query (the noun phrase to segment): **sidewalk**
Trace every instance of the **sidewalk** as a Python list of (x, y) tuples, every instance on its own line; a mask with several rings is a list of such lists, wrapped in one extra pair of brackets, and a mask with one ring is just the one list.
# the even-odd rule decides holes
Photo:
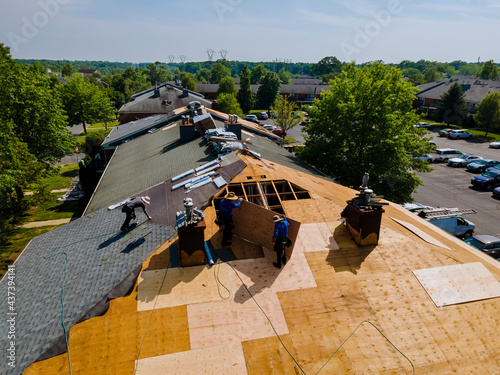
[(66, 218), (62, 219), (44, 221), (36, 221), (27, 223), (22, 225), (22, 227), (26, 228), (30, 228), (46, 226), (51, 226), (65, 224), (70, 222), (72, 218)]

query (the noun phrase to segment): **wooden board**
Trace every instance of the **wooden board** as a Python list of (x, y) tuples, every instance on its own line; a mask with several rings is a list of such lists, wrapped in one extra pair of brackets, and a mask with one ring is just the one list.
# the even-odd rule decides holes
[(301, 224), (300, 229), (298, 233), (296, 250), (306, 252), (335, 250), (339, 249), (339, 247), (327, 224), (323, 222), (324, 223), (315, 223)]
[[(209, 268), (206, 266), (196, 266), (186, 268), (171, 268), (162, 270), (148, 271), (144, 271), (140, 276), (138, 282), (137, 311), (140, 311), (153, 309), (156, 301), (156, 309), (161, 308), (184, 305), (203, 302), (220, 300), (218, 285), (214, 274), (216, 267)], [(218, 277), (224, 285), (229, 285), (229, 280), (226, 266), (219, 270)]]
[[(270, 251), (270, 256), (265, 258), (253, 259), (230, 262), (233, 267), (253, 295), (263, 292), (271, 291), (276, 292), (317, 287), (316, 283), (308, 264), (303, 254), (295, 254), (280, 270), (273, 266), (271, 262), (276, 261), (275, 253)], [(236, 295), (235, 298), (248, 300), (250, 297), (237, 276), (231, 269), (229, 276), (233, 292), (241, 291), (241, 295)]]
[(137, 364), (137, 375), (155, 375), (159, 374), (170, 375), (176, 375), (180, 374), (187, 375), (212, 374), (244, 375), (247, 374), (244, 356), (241, 343), (232, 344), (193, 350), (139, 360)]
[[(228, 300), (187, 305), (191, 349), (197, 349), (230, 344), (247, 340), (273, 336), (275, 334), (268, 320), (252, 299), (237, 302), (232, 299)], [(289, 333), (277, 295), (272, 292), (256, 294), (255, 298), (266, 313), (279, 335)]]
[(412, 271), (434, 302), (439, 307), (455, 304), (481, 300), (491, 298), (500, 297), (500, 284), (482, 263), (470, 263)]
[[(276, 213), (254, 204), (246, 201), (242, 201), (240, 206), (233, 210), (233, 218), (235, 225), (234, 234), (240, 237), (263, 247), (273, 249), (273, 238), (274, 228), (273, 217)], [(286, 249), (286, 256), (290, 258), (295, 245), (298, 232), (301, 224), (298, 221), (288, 218), (290, 225), (288, 229), (288, 236), (292, 242), (292, 246)]]
[(392, 217), (390, 218), (395, 221), (401, 225), (405, 227), (412, 232), (427, 242), (437, 246), (439, 246), (446, 249), (451, 250), (450, 248), (434, 238), (434, 237), (428, 234), (420, 229), (414, 225), (410, 223), (400, 220), (399, 220)]

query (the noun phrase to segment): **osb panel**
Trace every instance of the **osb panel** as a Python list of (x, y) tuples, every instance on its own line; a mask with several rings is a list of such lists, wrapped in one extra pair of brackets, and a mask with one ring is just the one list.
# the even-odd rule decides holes
[(450, 250), (453, 250), (441, 242), (437, 240), (436, 240), (435, 236), (432, 236), (428, 234), (416, 226), (410, 223), (391, 217), (391, 219), (395, 221), (403, 226), (427, 242), (437, 246)]
[[(151, 310), (156, 304), (156, 308), (162, 308), (211, 301), (215, 301), (221, 299), (215, 275), (216, 267), (208, 268), (205, 266), (193, 266), (195, 267), (177, 268), (170, 268), (165, 270), (149, 271), (145, 271), (140, 275), (138, 283), (137, 311)], [(229, 280), (226, 266), (220, 268), (218, 275), (219, 280), (225, 285), (229, 285)]]
[(482, 263), (470, 263), (412, 271), (438, 307), (454, 304), (484, 299), (500, 297), (500, 284)]
[[(201, 303), (187, 306), (189, 325), (191, 348), (196, 349), (230, 344), (247, 340), (272, 336), (274, 332), (268, 320), (256, 304), (252, 298), (236, 298), (222, 301)], [(287, 334), (288, 330), (278, 298), (275, 293), (268, 292), (253, 296), (266, 314), (279, 334)]]
[(297, 238), (297, 250), (301, 252), (325, 251), (339, 249), (339, 247), (328, 227), (327, 223), (309, 223), (309, 224), (301, 224)]
[(293, 219), (302, 223), (317, 223), (322, 222), (325, 220), (318, 208), (318, 207), (314, 199), (302, 199), (298, 200), (291, 200), (282, 202), (282, 206), (284, 209), (287, 216)]
[[(246, 201), (242, 201), (239, 207), (233, 210), (233, 218), (235, 225), (234, 234), (241, 238), (246, 239), (260, 246), (268, 248), (273, 248), (273, 237), (275, 225), (272, 220), (275, 213), (252, 203)], [(285, 252), (288, 258), (290, 257), (296, 242), (297, 233), (299, 232), (300, 223), (289, 218), (288, 236), (292, 242), (292, 246), (286, 248)]]
[(243, 342), (243, 346), (249, 374), (303, 374), (302, 370), (309, 374), (315, 374), (325, 365), (320, 373), (330, 374), (397, 373), (411, 373), (411, 366), (408, 362), (403, 363), (401, 355), (394, 350), (375, 328), (366, 323), (359, 328), (336, 354), (329, 360), (330, 356), (337, 350), (345, 339), (356, 329), (357, 325), (343, 326), (343, 331), (339, 332), (338, 327), (331, 325), (320, 330), (305, 331), (300, 333), (293, 333), (281, 337), (284, 344), (298, 364), (293, 360), (276, 337)]
[(275, 268), (271, 263), (277, 259), (262, 258), (230, 262), (234, 269), (238, 273), (239, 277), (233, 272), (229, 272), (229, 276), (231, 283), (231, 287), (235, 290), (241, 290), (245, 300), (249, 298), (248, 294), (241, 284), (241, 279), (253, 295), (266, 291), (276, 292), (290, 290), (316, 287), (316, 283), (306, 260), (303, 254), (296, 254), (280, 269)]
[(156, 374), (175, 375), (224, 374), (245, 375), (247, 373), (243, 351), (240, 343), (231, 344), (176, 353), (139, 360), (136, 374), (141, 375), (158, 375)]
[[(152, 311), (114, 314), (109, 314), (91, 319), (76, 325), (70, 331), (69, 347), (73, 374), (130, 374), (134, 372), (134, 366), (142, 343), (140, 358), (144, 358), (188, 350), (190, 350), (187, 314), (185, 307), (175, 307), (167, 309), (156, 309), (151, 316)], [(34, 363), (25, 373), (30, 374), (52, 374), (69, 373), (66, 353), (48, 360)]]

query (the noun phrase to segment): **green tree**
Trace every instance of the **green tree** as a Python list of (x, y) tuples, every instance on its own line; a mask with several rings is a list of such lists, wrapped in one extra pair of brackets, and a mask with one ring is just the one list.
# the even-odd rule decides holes
[(64, 107), (68, 116), (68, 121), (71, 126), (83, 123), (85, 135), (87, 133), (86, 125), (101, 121), (105, 121), (113, 118), (114, 114), (112, 103), (105, 92), (101, 92), (97, 86), (83, 80), (79, 75), (76, 75), (60, 88), (60, 92)]
[(255, 99), (251, 89), (250, 80), (250, 71), (245, 65), (241, 71), (240, 78), (240, 88), (237, 94), (237, 99), (244, 113), (247, 113), (253, 108)]
[(198, 81), (198, 82), (203, 83), (208, 82), (210, 78), (210, 70), (206, 68), (200, 68), (196, 73), (196, 77)]
[(479, 69), (479, 66), (476, 64), (467, 64), (462, 66), (461, 66), (459, 70), (459, 74), (471, 76), (476, 76)]
[(2, 197), (0, 201), (0, 231), (2, 232), (9, 229), (10, 225), (19, 223), (22, 213), (26, 211), (32, 203), (36, 203), (35, 199), (39, 194), (26, 198), (22, 192), (27, 189), (35, 190), (35, 193), (42, 193), (44, 186), (37, 184), (44, 170), (44, 164), (37, 161), (34, 155), (29, 152), (27, 144), (21, 141), (16, 135), (14, 123), (0, 119), (0, 193)]
[(181, 83), (183, 87), (187, 89), (192, 91), (197, 92), (197, 83), (195, 77), (190, 73), (182, 72), (181, 75)]
[(27, 66), (22, 66), (10, 58), (10, 49), (0, 44), (0, 104), (0, 120), (13, 123), (15, 133), (21, 142), (26, 143), (28, 150), (38, 161), (50, 164), (59, 161), (73, 146), (73, 137), (67, 129), (67, 121), (61, 102), (56, 93), (51, 87), (51, 80), (46, 74), (42, 74), (37, 70)]
[(285, 68), (282, 68), (279, 72), (278, 74), (281, 81), (281, 84), (291, 84), (291, 80), (292, 74), (289, 72), (285, 71)]
[(400, 70), (379, 63), (375, 63), (358, 69), (353, 63), (345, 66), (341, 76), (330, 82), (330, 91), (323, 91), (321, 100), (315, 100), (308, 113), (313, 120), (306, 128), (306, 145), (298, 156), (329, 175), (340, 177), (341, 184), (354, 188), (358, 187), (365, 172), (370, 172), (369, 186), (378, 194), (383, 194), (386, 198), (399, 203), (411, 201), (411, 192), (422, 183), (415, 172), (430, 171), (430, 167), (421, 160), (413, 159), (411, 155), (419, 155), (430, 151), (430, 146), (422, 137), (424, 131), (412, 126), (418, 121), (418, 117), (411, 108), (416, 90), (410, 83), (403, 81)]
[(210, 83), (215, 84), (219, 84), (222, 79), (222, 78), (231, 76), (231, 72), (230, 68), (229, 68), (220, 62), (216, 62), (210, 71)]
[(217, 92), (218, 95), (222, 93), (226, 93), (236, 95), (236, 87), (234, 81), (234, 79), (230, 77), (225, 77), (221, 79)]
[(427, 68), (424, 73), (424, 78), (426, 82), (433, 82), (442, 80), (442, 74), (438, 72), (437, 68), (433, 66), (428, 68)]
[(223, 93), (217, 96), (218, 110), (221, 112), (229, 114), (235, 114), (239, 116), (239, 117), (243, 117), (243, 112), (236, 98), (233, 94)]
[(76, 68), (72, 65), (68, 63), (66, 64), (65, 64), (61, 71), (62, 75), (66, 77), (70, 77), (74, 74), (76, 73)]
[(273, 121), (275, 125), (286, 131), (291, 129), (300, 123), (302, 119), (300, 115), (297, 115), (298, 106), (294, 102), (290, 102), (287, 97), (280, 97), (276, 99), (270, 109), (274, 113), (276, 114), (276, 118)]
[(268, 72), (268, 70), (262, 64), (258, 64), (260, 65), (255, 66), (251, 72), (250, 78), (251, 82), (251, 84), (255, 84), (262, 83), (263, 78), (265, 77)]
[(436, 121), (445, 123), (449, 125), (450, 124), (461, 125), (463, 121), (466, 117), (466, 113), (464, 93), (459, 83), (455, 81), (450, 87), (447, 92), (443, 94), (434, 114)]
[(279, 77), (276, 73), (268, 71), (268, 72), (262, 80), (261, 85), (257, 92), (257, 107), (261, 109), (269, 108), (272, 105), (279, 94), (279, 89), (281, 85), (281, 82)]
[(484, 63), (477, 73), (480, 78), (483, 79), (494, 79), (499, 76), (499, 71), (497, 65), (492, 61), (494, 60), (489, 60)]
[(477, 112), (474, 116), (474, 120), (481, 126), (485, 129), (486, 135), (487, 136), (490, 129), (500, 129), (500, 93), (496, 92), (488, 92), (488, 93), (479, 104)]
[(327, 56), (311, 67), (310, 74), (315, 77), (318, 77), (332, 73), (340, 73), (342, 69), (342, 63), (335, 57), (331, 56)]

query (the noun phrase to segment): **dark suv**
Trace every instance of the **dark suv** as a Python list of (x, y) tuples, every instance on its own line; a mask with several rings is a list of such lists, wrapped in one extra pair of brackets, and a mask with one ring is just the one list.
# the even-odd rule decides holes
[(471, 184), (476, 187), (477, 187), (491, 191), (495, 187), (500, 185), (500, 169), (492, 169), (479, 176), (476, 176), (471, 179)]

